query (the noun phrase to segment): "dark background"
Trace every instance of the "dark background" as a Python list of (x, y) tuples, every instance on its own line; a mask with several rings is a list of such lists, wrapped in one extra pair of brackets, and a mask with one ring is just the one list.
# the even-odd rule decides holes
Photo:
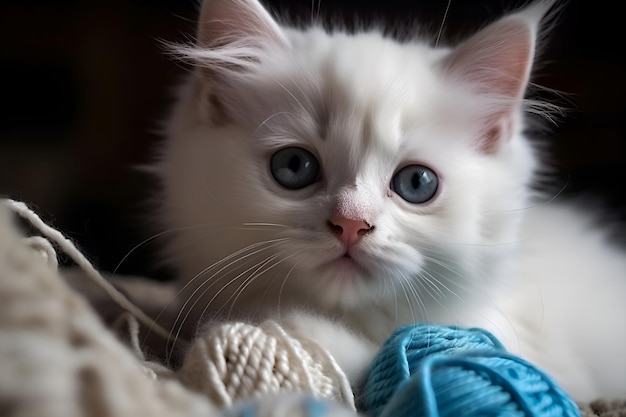
[[(196, 0), (16, 0), (0, 2), (0, 194), (31, 203), (42, 216), (75, 240), (100, 269), (111, 271), (133, 247), (150, 235), (146, 228), (142, 202), (151, 195), (155, 185), (131, 168), (148, 162), (159, 140), (158, 123), (171, 103), (171, 92), (185, 69), (165, 56), (158, 40), (184, 41), (193, 36), (197, 9)], [(553, 147), (554, 161), (559, 176), (553, 181), (557, 188), (566, 185), (564, 195), (575, 195), (589, 191), (612, 207), (616, 218), (626, 218), (624, 184), (626, 163), (625, 110), (624, 22), (616, 2), (572, 0), (566, 3), (558, 23), (543, 50), (543, 67), (534, 75), (537, 83), (568, 94), (558, 102), (570, 109), (554, 133)], [(382, 1), (348, 0), (275, 0), (264, 2), (282, 14), (306, 21), (319, 7), (320, 19), (354, 23), (357, 14), (362, 21), (383, 21), (393, 28), (397, 22), (422, 22), (435, 34), (446, 10), (447, 0)], [(522, 2), (502, 0), (453, 0), (443, 33), (443, 41), (459, 38)], [(153, 270), (155, 242), (143, 246), (122, 263), (118, 272), (166, 277), (168, 272)]]

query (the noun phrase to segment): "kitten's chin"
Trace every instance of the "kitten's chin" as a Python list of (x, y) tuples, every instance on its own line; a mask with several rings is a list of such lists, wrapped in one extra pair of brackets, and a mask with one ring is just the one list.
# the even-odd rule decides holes
[(319, 283), (323, 289), (322, 294), (322, 302), (331, 306), (335, 306), (345, 308), (350, 308), (360, 305), (368, 296), (373, 279), (371, 272), (352, 258), (350, 257), (340, 257), (320, 266), (319, 274), (321, 278)]
[(329, 274), (334, 276), (335, 281), (340, 285), (344, 285), (348, 286), (357, 284), (359, 280), (369, 279), (364, 275), (368, 272), (364, 268), (351, 257), (344, 256), (334, 260), (325, 266)]

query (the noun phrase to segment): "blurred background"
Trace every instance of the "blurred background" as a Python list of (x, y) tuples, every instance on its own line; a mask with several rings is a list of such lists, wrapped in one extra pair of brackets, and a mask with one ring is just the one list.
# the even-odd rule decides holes
[[(154, 268), (156, 242), (143, 245), (120, 264), (126, 254), (153, 233), (147, 230), (143, 202), (153, 194), (155, 184), (132, 168), (149, 162), (159, 141), (159, 122), (171, 104), (172, 92), (186, 68), (164, 56), (159, 40), (185, 41), (193, 37), (198, 4), (193, 0), (1, 0), (0, 13), (0, 194), (28, 202), (47, 220), (75, 240), (100, 269), (128, 274), (141, 274), (167, 280), (169, 271)], [(555, 131), (552, 148), (557, 175), (554, 184), (568, 195), (590, 194), (612, 208), (610, 221), (626, 219), (626, 122), (623, 18), (612, 1), (571, 0), (565, 3), (559, 22), (543, 49), (542, 65), (534, 79), (537, 83), (568, 94), (558, 102), (570, 109)], [(429, 33), (437, 33), (447, 8), (448, 0), (325, 0), (268, 0), (264, 3), (287, 20), (308, 21), (313, 14), (323, 21), (339, 21), (351, 26), (356, 22), (382, 21), (391, 28), (406, 27), (406, 22), (421, 22)], [(502, 0), (452, 0), (442, 35), (443, 44), (465, 35), (523, 2)]]

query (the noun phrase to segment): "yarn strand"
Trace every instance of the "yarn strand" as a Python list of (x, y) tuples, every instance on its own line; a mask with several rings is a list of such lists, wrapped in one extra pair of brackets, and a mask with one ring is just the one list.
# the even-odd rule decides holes
[[(134, 316), (141, 322), (160, 336), (167, 339), (170, 333), (158, 324), (112, 285), (111, 283), (104, 278), (87, 258), (81, 253), (73, 242), (67, 238), (59, 231), (48, 225), (32, 210), (25, 203), (9, 199), (4, 199), (3, 202), (14, 212), (26, 220), (42, 234), (47, 238), (52, 241), (78, 265), (87, 275), (94, 282), (117, 304), (122, 308)], [(39, 247), (45, 251), (50, 262), (56, 262), (55, 256), (52, 256), (51, 246), (43, 243), (42, 239), (32, 240), (37, 243)]]

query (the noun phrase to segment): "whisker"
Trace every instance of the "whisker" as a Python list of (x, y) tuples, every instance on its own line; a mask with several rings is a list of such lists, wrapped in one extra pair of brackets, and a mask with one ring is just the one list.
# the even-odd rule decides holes
[[(204, 297), (209, 290), (227, 276), (223, 276), (215, 280), (212, 279), (225, 269), (244, 259), (276, 246), (283, 241), (288, 240), (288, 238), (283, 238), (271, 241), (257, 243), (272, 244), (248, 254), (231, 262), (214, 273), (195, 289), (185, 302), (176, 319), (176, 324), (180, 320), (179, 329), (177, 335), (182, 329), (184, 324), (195, 307)], [(232, 284), (237, 281), (247, 274), (250, 274), (241, 285), (247, 285), (248, 280), (256, 274), (264, 273), (291, 257), (291, 256), (285, 258), (264, 270), (261, 269), (270, 262), (280, 256), (280, 254), (276, 254), (267, 259), (255, 263), (220, 287), (220, 288), (207, 303), (199, 317), (203, 317), (209, 307), (219, 296), (224, 291)], [(185, 315), (181, 321), (180, 317), (183, 313), (192, 299), (195, 299)], [(199, 295), (195, 296), (205, 285), (208, 281), (213, 281)], [(233, 293), (224, 303), (224, 306), (237, 294)], [(207, 272), (207, 268), (197, 275)], [(241, 265), (237, 265), (242, 267), (248, 264), (247, 262)], [(250, 273), (255, 267), (256, 271)], [(233, 312), (231, 308), (229, 315)], [(229, 256), (231, 258), (234, 254)]]
[[(260, 306), (264, 304), (263, 300), (264, 301), (268, 294), (270, 289), (273, 287), (275, 281), (278, 277), (278, 274), (274, 274), (274, 275), (264, 290), (259, 303), (257, 303), (256, 313), (258, 314)], [(287, 275), (289, 275), (296, 265), (294, 264), (290, 270)], [(277, 301), (278, 306), (278, 313), (280, 310), (280, 301)], [(301, 253), (294, 253), (293, 256), (297, 256)], [(278, 316), (279, 322), (280, 320), (280, 314), (279, 312)], [(279, 297), (280, 299), (280, 295), (279, 293)]]
[(277, 79), (275, 77), (274, 81), (297, 103), (306, 114), (310, 114), (308, 110), (296, 96), (283, 84)]
[[(195, 277), (190, 280), (181, 288), (177, 292), (173, 297), (160, 311), (156, 316), (155, 321), (158, 321), (164, 313), (166, 313), (172, 304), (176, 302), (178, 298), (184, 291), (188, 287), (193, 284)], [(200, 245), (197, 244), (197, 242), (201, 242), (209, 236), (209, 232), (205, 235), (202, 235), (197, 238), (195, 243), (188, 243), (187, 251), (191, 248), (195, 249), (199, 249)], [(188, 226), (180, 229), (194, 228), (199, 228), (209, 226), (215, 226), (211, 224), (202, 224), (204, 225), (192, 226)], [(220, 262), (228, 260), (228, 256), (221, 261), (214, 264), (214, 266), (220, 263)], [(144, 338), (144, 342), (150, 332), (149, 328)], [(175, 229), (174, 231), (179, 229)]]
[[(258, 229), (233, 226), (227, 226), (208, 223), (198, 224), (173, 228), (155, 234), (145, 239), (137, 244), (126, 253), (113, 270), (111, 274), (116, 274), (127, 259), (143, 246), (163, 236), (183, 231), (210, 227), (214, 228), (240, 230), (264, 230), (260, 228)], [(251, 222), (247, 223), (243, 223), (243, 226), (276, 227), (286, 228), (290, 226), (286, 225), (269, 223), (258, 223)], [(197, 240), (202, 240), (202, 237)]]
[[(442, 282), (431, 275), (432, 279), (427, 279), (420, 274), (420, 278), (424, 278), (417, 281), (420, 286), (437, 305), (454, 317), (456, 315), (451, 308), (453, 305), (448, 301), (448, 297), (446, 295), (437, 284)], [(462, 297), (455, 293), (451, 291), (449, 292), (456, 297), (461, 301), (463, 301)], [(426, 315), (428, 318), (428, 313)]]
[(245, 226), (252, 226), (267, 227), (286, 228), (291, 227), (288, 225), (275, 223), (259, 222), (246, 222), (242, 224)]
[[(287, 238), (279, 238), (260, 242), (256, 242), (238, 250), (205, 268), (199, 272), (183, 286), (177, 295), (179, 295), (198, 278), (219, 265), (243, 254), (248, 251), (255, 250), (245, 255), (230, 262), (221, 268), (208, 279), (210, 279), (235, 263), (254, 255), (264, 250), (270, 249), (289, 239)], [(260, 250), (256, 248), (261, 247)]]
[[(193, 304), (181, 322), (181, 316), (191, 301), (207, 282), (212, 280), (215, 276), (231, 266), (265, 250), (270, 249), (278, 245), (282, 242), (289, 239), (285, 238), (281, 238), (260, 242), (256, 242), (229, 255), (207, 267), (198, 273), (179, 290), (176, 296), (180, 295), (197, 279), (212, 269), (226, 262), (227, 264), (214, 273), (195, 289), (183, 304), (178, 313), (172, 326), (171, 337), (174, 329), (178, 328), (174, 336), (174, 340), (178, 339), (184, 323), (187, 319), (202, 296), (214, 285), (220, 280), (214, 281), (204, 291)], [(168, 354), (167, 358), (168, 362), (170, 358)], [(231, 261), (234, 257), (236, 259)], [(245, 255), (238, 257), (243, 254)]]
[(276, 254), (276, 255), (268, 259), (260, 265), (258, 269), (254, 273), (247, 277), (243, 284), (239, 287), (233, 295), (226, 300), (226, 304), (235, 296), (228, 313), (228, 316), (230, 316), (235, 305), (238, 299), (245, 290), (255, 279), (271, 270), (294, 256), (293, 254), (282, 259), (277, 262), (266, 268), (265, 267), (271, 262), (280, 257), (280, 254)]
[[(222, 308), (226, 306), (233, 297), (238, 298), (238, 292), (244, 288), (249, 284), (249, 280), (262, 270), (263, 267), (280, 256), (279, 254), (274, 254), (263, 260), (257, 262), (230, 280), (217, 291), (207, 303), (200, 315), (202, 317), (216, 298), (232, 284), (236, 282), (241, 278), (248, 274), (235, 290), (223, 303)], [(231, 302), (231, 307), (227, 315), (228, 318), (232, 313), (233, 304)], [(198, 299), (201, 299), (209, 288), (207, 288)]]
[(279, 320), (282, 320), (281, 311), (280, 307), (282, 304), (282, 296), (284, 289), (284, 287), (287, 281), (291, 275), (296, 266), (295, 262), (292, 267), (288, 272), (283, 279), (283, 280), (279, 289), (277, 306), (278, 304), (278, 310), (277, 314)]
[(255, 136), (261, 128), (262, 128), (272, 119), (277, 116), (282, 115), (286, 115), (295, 116), (290, 112), (282, 111), (280, 112), (276, 112), (269, 116), (260, 123), (254, 131), (251, 136)]
[(395, 313), (394, 322), (397, 323), (398, 321), (399, 314), (398, 307), (398, 295), (396, 289), (396, 285), (391, 285), (392, 290), (393, 288), (394, 298), (393, 296), (395, 307)]
[[(272, 255), (271, 257), (255, 263), (250, 267), (229, 280), (226, 284), (221, 286), (219, 290), (213, 295), (211, 299), (207, 302), (200, 315), (201, 318), (205, 314), (209, 307), (217, 298), (224, 291), (232, 284), (251, 271), (256, 268), (258, 270), (265, 264), (276, 258), (279, 255)], [(183, 324), (191, 312), (197, 304), (199, 302), (203, 299), (205, 294), (209, 291), (211, 287), (218, 282), (214, 282), (203, 290), (201, 294), (197, 297), (195, 302), (193, 303), (183, 321)], [(223, 304), (222, 308), (224, 308), (226, 303), (234, 296), (232, 294)], [(209, 281), (206, 279), (205, 283)], [(200, 322), (196, 325), (199, 326)]]
[[(470, 280), (466, 275), (459, 273), (456, 269), (445, 263), (434, 259), (430, 260), (456, 275), (460, 280), (451, 279), (450, 275), (438, 272), (440, 279), (431, 274), (438, 271), (423, 271), (429, 275), (432, 279), (431, 285), (439, 287), (440, 286), (449, 293), (455, 296), (458, 300), (463, 301), (463, 297), (451, 289), (448, 285), (453, 285), (465, 294), (472, 295), (484, 296), (484, 292), (479, 290), (478, 285), (483, 282), (482, 279), (488, 279), (488, 277), (477, 268), (471, 276), (481, 278), (480, 280)], [(444, 294), (444, 299), (447, 300), (447, 298)], [(446, 281), (450, 284), (446, 285)]]
[[(292, 75), (289, 75), (289, 79), (293, 82), (293, 84), (298, 90), (301, 94), (301, 96), (305, 99), (307, 104), (309, 105), (309, 109), (315, 109), (316, 107), (312, 100), (310, 96), (310, 94), (305, 93), (300, 84), (300, 82), (297, 82)], [(303, 108), (307, 114), (309, 114), (309, 110)]]
[(463, 274), (460, 272), (455, 268), (448, 264), (438, 259), (428, 255), (423, 255), (428, 261), (443, 268), (448, 271), (452, 273), (458, 277), (462, 277), (460, 278), (465, 279), (465, 274)]
[(406, 293), (405, 284), (409, 281), (407, 280), (400, 280), (399, 283), (406, 300), (407, 300), (407, 304), (412, 318), (416, 318), (415, 313), (413, 309), (413, 304), (409, 298), (407, 291)]
[(523, 207), (501, 210), (495, 210), (487, 211), (486, 213), (492, 214), (512, 212), (517, 212), (531, 210), (537, 208), (543, 207), (549, 204), (554, 202), (557, 198), (561, 196), (570, 185), (570, 179), (568, 178), (566, 182), (555, 192), (546, 200), (533, 199), (534, 204), (527, 205)]
[[(435, 278), (431, 273), (425, 270), (421, 270), (418, 275), (424, 286), (424, 289), (427, 289), (430, 296), (434, 299), (440, 297), (444, 300), (448, 300), (446, 296), (442, 289), (437, 285), (441, 282)], [(449, 290), (445, 285), (442, 285), (443, 288)], [(428, 286), (427, 288), (426, 283)]]
[[(410, 287), (413, 295), (418, 305), (419, 309), (422, 314), (419, 316), (428, 319), (429, 314), (425, 304), (419, 292), (412, 284), (415, 284), (422, 286), (424, 285), (418, 280), (417, 281), (413, 280), (409, 277), (403, 272), (399, 271), (402, 278)], [(412, 321), (415, 322), (417, 321), (417, 317), (412, 312), (412, 317), (413, 317)]]
[(440, 39), (442, 35), (445, 24), (447, 18), (451, 3), (451, 0), (448, 0), (448, 1), (444, 14), (435, 42), (435, 47), (437, 47), (439, 43)]
[(124, 262), (135, 252), (140, 248), (145, 245), (154, 240), (165, 235), (182, 231), (192, 229), (197, 229), (203, 227), (212, 226), (209, 224), (198, 225), (181, 227), (174, 228), (164, 231), (158, 233), (150, 237), (145, 239), (136, 245), (131, 249), (127, 253), (119, 262), (112, 272), (115, 275)]

